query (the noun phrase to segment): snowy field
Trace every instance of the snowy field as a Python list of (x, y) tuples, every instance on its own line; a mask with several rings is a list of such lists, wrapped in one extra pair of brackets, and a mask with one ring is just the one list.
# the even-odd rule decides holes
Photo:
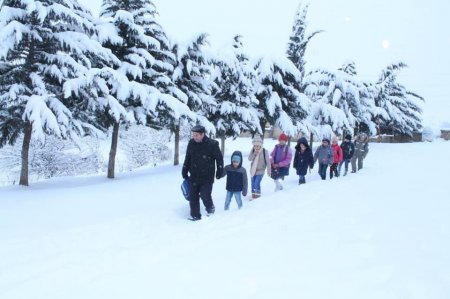
[[(188, 203), (180, 196), (181, 167), (161, 166), (118, 175), (116, 180), (107, 180), (104, 176), (56, 179), (34, 184), (27, 188), (17, 186), (0, 188), (0, 298), (6, 299), (195, 298), (237, 298), (410, 299), (450, 299), (450, 203), (448, 174), (450, 167), (450, 142), (438, 141), (431, 143), (399, 144), (370, 144), (370, 151), (363, 171), (336, 179), (321, 181), (317, 173), (317, 165), (307, 179), (306, 185), (298, 186), (293, 170), (284, 182), (285, 190), (274, 193), (274, 183), (266, 177), (262, 180), (263, 196), (251, 203), (247, 198), (241, 211), (233, 200), (230, 211), (224, 212), (225, 179), (216, 182), (213, 193), (217, 214), (197, 222), (186, 221), (189, 214)], [(226, 165), (233, 150), (242, 149), (246, 160), (251, 143), (248, 138), (227, 142)], [(271, 149), (275, 142), (267, 141), (265, 147)]]

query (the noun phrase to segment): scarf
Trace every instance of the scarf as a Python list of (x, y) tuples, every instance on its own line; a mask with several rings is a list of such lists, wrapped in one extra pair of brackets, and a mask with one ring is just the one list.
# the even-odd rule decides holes
[(255, 157), (253, 161), (252, 160), (251, 169), (251, 177), (253, 177), (256, 173), (257, 168), (259, 160), (261, 153), (262, 151), (264, 154), (264, 151), (262, 147), (261, 149), (257, 155), (255, 155)]

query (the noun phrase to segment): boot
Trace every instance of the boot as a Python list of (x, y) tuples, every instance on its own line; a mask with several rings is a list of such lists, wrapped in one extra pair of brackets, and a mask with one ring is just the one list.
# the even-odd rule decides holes
[(252, 193), (252, 199), (251, 200), (258, 198), (256, 197), (256, 193)]
[(275, 180), (275, 182), (276, 186), (275, 191), (278, 191), (283, 189), (283, 187), (280, 181), (279, 180)]

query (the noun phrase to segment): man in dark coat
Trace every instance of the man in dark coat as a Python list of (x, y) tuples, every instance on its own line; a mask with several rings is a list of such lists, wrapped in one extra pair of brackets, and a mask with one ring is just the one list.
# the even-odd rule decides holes
[(190, 184), (190, 191), (189, 195), (190, 207), (190, 220), (200, 220), (201, 218), (199, 198), (201, 198), (208, 214), (214, 214), (215, 208), (211, 195), (215, 176), (218, 180), (222, 176), (224, 160), (217, 141), (209, 138), (205, 135), (205, 127), (198, 125), (192, 128), (192, 138), (188, 144), (185, 159), (182, 170), (182, 175), (184, 179), (189, 178)]

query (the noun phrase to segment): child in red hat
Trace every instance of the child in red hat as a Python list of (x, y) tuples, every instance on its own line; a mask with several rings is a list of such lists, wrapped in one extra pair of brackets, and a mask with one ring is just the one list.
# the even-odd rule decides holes
[(281, 184), (280, 180), (284, 180), (284, 176), (289, 175), (289, 169), (292, 158), (292, 151), (287, 143), (288, 141), (288, 137), (285, 133), (281, 133), (278, 138), (279, 144), (277, 144), (271, 154), (271, 158), (272, 174), (271, 176), (274, 181), (276, 185), (275, 191), (282, 190), (283, 188), (282, 184)]

